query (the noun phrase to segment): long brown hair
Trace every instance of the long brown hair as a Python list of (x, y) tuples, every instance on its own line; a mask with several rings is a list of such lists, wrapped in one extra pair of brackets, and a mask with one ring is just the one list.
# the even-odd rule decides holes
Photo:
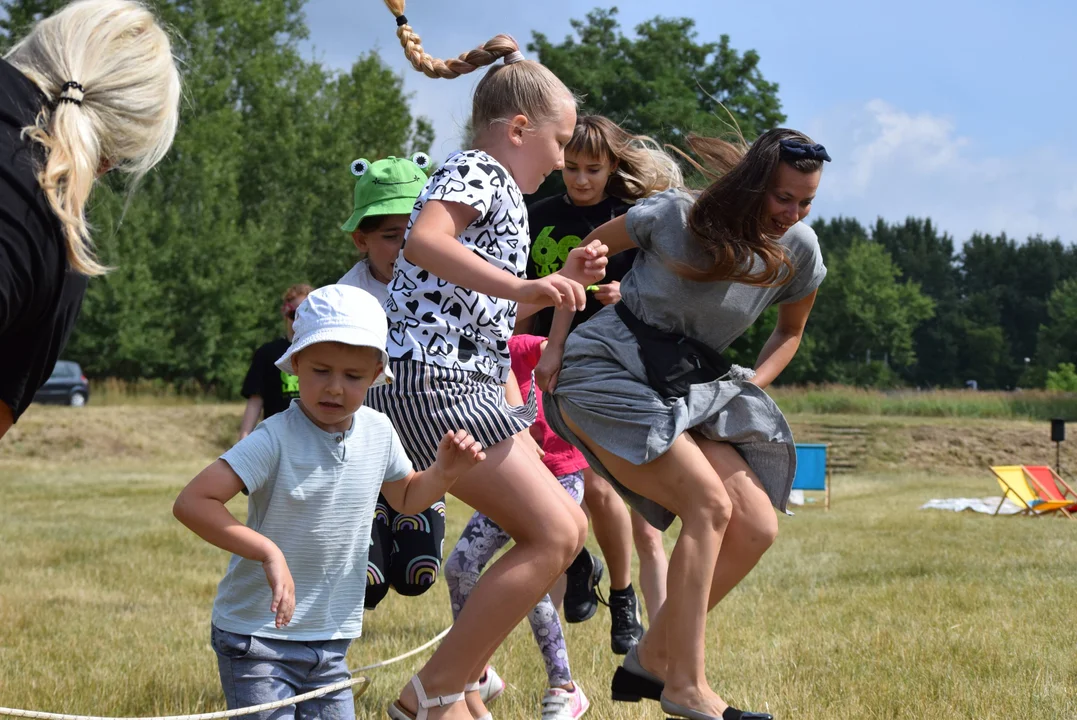
[(648, 136), (632, 135), (611, 120), (601, 115), (585, 115), (578, 118), (572, 138), (566, 147), (566, 151), (597, 159), (606, 158), (615, 168), (608, 181), (606, 191), (610, 195), (628, 201), (638, 200), (673, 187), (683, 187), (683, 178), (679, 165)]
[(397, 34), (406, 56), (414, 68), (432, 78), (453, 79), (504, 59), (504, 64), (491, 69), (479, 82), (474, 91), (472, 116), (470, 122), (472, 138), (496, 122), (506, 120), (518, 114), (525, 115), (535, 127), (555, 118), (566, 103), (574, 107), (576, 100), (570, 90), (548, 69), (538, 62), (524, 59), (517, 42), (510, 35), (500, 34), (478, 47), (449, 60), (433, 58), (422, 48), (421, 39), (404, 17), (405, 0), (383, 0), (398, 22)]
[[(701, 247), (714, 260), (711, 268), (703, 270), (681, 263), (675, 265), (676, 272), (684, 278), (702, 281), (725, 280), (760, 286), (781, 286), (792, 279), (793, 267), (779, 239), (765, 235), (761, 226), (765, 197), (780, 163), (786, 163), (803, 174), (821, 171), (823, 161), (818, 159), (789, 159), (781, 156), (781, 141), (790, 140), (811, 145), (815, 142), (796, 130), (778, 128), (766, 132), (748, 146), (741, 136), (731, 141), (718, 138), (688, 136), (690, 150), (703, 162), (688, 159), (696, 169), (715, 180), (698, 196), (689, 213), (688, 228)], [(762, 259), (763, 267), (753, 272), (756, 257)]]

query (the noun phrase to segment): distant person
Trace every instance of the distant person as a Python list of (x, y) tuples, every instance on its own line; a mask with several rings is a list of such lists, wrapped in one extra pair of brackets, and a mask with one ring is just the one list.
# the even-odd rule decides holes
[(136, 182), (162, 159), (172, 144), (178, 121), (180, 81), (169, 38), (148, 8), (133, 0), (81, 0), (40, 21), (0, 61), (0, 349), (0, 438), (14, 424), (51, 373), (76, 321), (89, 279), (108, 270), (96, 258), (84, 211), (96, 179), (112, 169), (130, 174)]
[(280, 310), (284, 328), (284, 336), (264, 344), (256, 350), (241, 389), (241, 393), (247, 402), (239, 433), (240, 441), (250, 434), (261, 419), (266, 419), (287, 409), (293, 399), (298, 398), (298, 379), (293, 375), (277, 368), (275, 362), (287, 349), (293, 338), (293, 326), (296, 310), (313, 290), (309, 284), (295, 284), (284, 292)]
[[(346, 655), (350, 643), (362, 633), (368, 543), (378, 492), (400, 513), (416, 513), (430, 505), (486, 456), (476, 441), (464, 431), (443, 433), (429, 468), (416, 473), (387, 417), (363, 405), (369, 387), (394, 379), (385, 350), (388, 322), (375, 298), (350, 286), (333, 285), (317, 289), (297, 308), (293, 341), (277, 361), (279, 370), (299, 377), (299, 399), (268, 420), (197, 475), (174, 502), (174, 516), (204, 540), (233, 554), (213, 605), (211, 640), (229, 710), (293, 697), (350, 678)], [(294, 717), (349, 720), (356, 716), (350, 687), (298, 705)], [(246, 525), (233, 518), (225, 504), (241, 492), (249, 494)], [(285, 716), (279, 709), (246, 716), (263, 720)]]

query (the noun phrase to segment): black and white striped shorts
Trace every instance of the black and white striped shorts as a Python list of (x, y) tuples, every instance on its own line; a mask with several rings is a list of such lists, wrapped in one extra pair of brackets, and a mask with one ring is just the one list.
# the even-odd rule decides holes
[(485, 449), (528, 429), (536, 420), (537, 408), (533, 386), (524, 406), (512, 406), (507, 403), (503, 387), (493, 378), (482, 374), (409, 360), (391, 360), (389, 365), (396, 379), (390, 384), (371, 388), (366, 395), (366, 405), (387, 415), (397, 432), (409, 458), (417, 470), (429, 468), (435, 462), (438, 445), (446, 432), (463, 429), (470, 433)]

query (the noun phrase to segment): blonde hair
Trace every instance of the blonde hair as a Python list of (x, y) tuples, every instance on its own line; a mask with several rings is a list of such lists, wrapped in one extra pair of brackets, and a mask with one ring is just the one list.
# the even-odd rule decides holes
[(606, 158), (615, 168), (608, 181), (606, 192), (623, 200), (635, 201), (671, 188), (683, 187), (684, 179), (678, 163), (649, 137), (640, 135), (631, 135), (611, 120), (601, 115), (586, 115), (578, 118), (572, 138), (566, 148), (566, 152), (571, 152), (598, 159)]
[(289, 303), (300, 297), (305, 297), (314, 291), (311, 285), (304, 283), (297, 283), (286, 289), (282, 295), (282, 301), (285, 303)]
[(170, 39), (149, 9), (134, 0), (77, 0), (55, 14), (38, 22), (5, 58), (36, 85), (50, 101), (23, 134), (45, 148), (44, 166), (39, 170), (38, 181), (50, 205), (64, 227), (68, 263), (74, 271), (91, 277), (108, 271), (96, 258), (84, 210), (96, 179), (102, 169), (118, 169), (132, 175), (135, 184), (165, 156), (175, 136), (181, 92), (180, 78), (172, 52)]
[(506, 120), (518, 114), (525, 115), (533, 125), (537, 126), (556, 118), (566, 103), (575, 108), (576, 97), (549, 69), (537, 62), (524, 59), (516, 41), (509, 35), (499, 34), (479, 47), (447, 60), (432, 57), (423, 49), (420, 38), (404, 16), (405, 0), (383, 0), (398, 22), (397, 34), (406, 56), (414, 68), (432, 78), (453, 79), (504, 59), (503, 64), (488, 71), (476, 86), (470, 123), (472, 139), (494, 123)]

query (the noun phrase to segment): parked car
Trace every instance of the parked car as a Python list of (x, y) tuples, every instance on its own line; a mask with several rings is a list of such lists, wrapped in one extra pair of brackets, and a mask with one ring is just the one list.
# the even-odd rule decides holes
[(59, 360), (56, 365), (50, 377), (35, 395), (33, 402), (69, 405), (75, 407), (83, 406), (89, 401), (90, 391), (88, 381), (79, 365), (75, 362)]

